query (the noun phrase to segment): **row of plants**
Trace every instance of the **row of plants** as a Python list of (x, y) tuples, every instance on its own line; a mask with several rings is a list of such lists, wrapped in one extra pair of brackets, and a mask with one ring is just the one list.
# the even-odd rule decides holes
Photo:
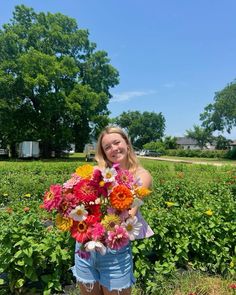
[[(143, 164), (152, 174), (154, 181), (152, 195), (146, 199), (146, 204), (141, 209), (144, 216), (156, 234), (151, 238), (133, 242), (133, 249), (135, 272), (139, 287), (147, 294), (163, 294), (164, 286), (167, 279), (177, 271), (199, 270), (212, 274), (235, 277), (236, 269), (235, 239), (236, 233), (236, 204), (235, 200), (236, 190), (236, 169), (229, 167), (215, 167), (208, 165), (187, 165), (182, 163), (170, 164), (147, 160), (143, 160)], [(0, 289), (0, 294), (18, 294), (40, 290), (41, 294), (54, 294), (62, 292), (64, 286), (71, 283), (73, 279), (70, 268), (73, 264), (74, 248), (74, 242), (68, 234), (59, 232), (54, 225), (53, 216), (40, 208), (45, 190), (53, 183), (61, 183), (68, 179), (77, 166), (83, 163), (65, 161), (61, 162), (41, 162), (8, 162), (0, 163), (0, 220), (1, 224), (0, 237)]]
[(201, 150), (183, 149), (170, 149), (165, 151), (165, 154), (169, 156), (188, 157), (208, 158), (216, 158), (214, 159), (226, 158), (231, 159), (232, 157), (232, 152), (228, 150)]

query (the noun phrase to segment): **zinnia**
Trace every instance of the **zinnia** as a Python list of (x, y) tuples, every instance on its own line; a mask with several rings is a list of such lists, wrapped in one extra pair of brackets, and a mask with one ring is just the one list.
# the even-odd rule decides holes
[(62, 215), (58, 214), (56, 216), (56, 224), (57, 228), (61, 230), (62, 231), (68, 231), (71, 227), (73, 224), (73, 220), (71, 218), (60, 216)]
[(78, 242), (83, 243), (87, 242), (88, 241), (92, 238), (92, 229), (91, 224), (88, 223), (90, 222), (83, 221), (79, 222), (74, 220), (73, 225), (71, 228), (71, 236), (77, 240)]
[(75, 185), (74, 189), (74, 193), (78, 200), (82, 202), (87, 202), (87, 203), (95, 201), (98, 196), (98, 191), (97, 191), (95, 186), (93, 186), (89, 179), (82, 179), (79, 183)]
[(129, 238), (131, 241), (135, 240), (135, 237), (139, 235), (139, 232), (142, 226), (142, 225), (139, 221), (138, 223), (138, 218), (136, 216), (128, 218), (125, 222), (124, 222), (121, 224), (126, 230), (128, 232)]
[(114, 229), (114, 231), (110, 231), (108, 232), (108, 236), (106, 240), (107, 246), (112, 249), (118, 250), (127, 245), (128, 245), (129, 241), (129, 237), (127, 232), (123, 227), (116, 225)]
[(124, 185), (117, 185), (112, 191), (110, 195), (110, 202), (112, 206), (113, 207), (119, 210), (124, 210), (130, 208), (133, 201), (133, 196), (131, 191)]
[(130, 189), (134, 182), (134, 178), (133, 175), (127, 170), (125, 170), (121, 169), (123, 170), (118, 170), (118, 172), (115, 178), (118, 184), (122, 184), (128, 187), (128, 189), (129, 187)]
[(44, 196), (44, 207), (47, 211), (51, 211), (54, 209), (58, 209), (60, 204), (62, 200), (62, 189), (61, 185), (57, 184), (55, 185), (51, 185), (49, 191), (46, 192)]

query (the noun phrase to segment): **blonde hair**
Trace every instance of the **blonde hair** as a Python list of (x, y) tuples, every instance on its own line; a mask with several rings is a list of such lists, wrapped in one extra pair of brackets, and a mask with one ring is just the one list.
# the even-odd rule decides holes
[(103, 149), (102, 144), (102, 140), (104, 136), (104, 135), (109, 134), (115, 133), (121, 135), (121, 136), (125, 141), (127, 145), (128, 149), (127, 160), (127, 169), (133, 173), (137, 172), (136, 171), (140, 166), (140, 165), (137, 158), (135, 153), (134, 152), (132, 145), (128, 137), (124, 131), (121, 128), (113, 126), (108, 126), (100, 133), (97, 144), (96, 149), (96, 153), (95, 158), (98, 163), (99, 166), (103, 168), (110, 167), (114, 164), (110, 162), (107, 158)]

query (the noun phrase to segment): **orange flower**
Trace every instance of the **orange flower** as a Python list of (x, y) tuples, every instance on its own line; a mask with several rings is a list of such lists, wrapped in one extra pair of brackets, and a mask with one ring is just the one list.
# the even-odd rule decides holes
[(9, 207), (7, 209), (6, 207), (6, 212), (10, 214), (13, 212), (13, 209)]
[(30, 209), (29, 207), (25, 207), (23, 210), (25, 211), (23, 212), (27, 212), (31, 210)]
[(131, 205), (133, 201), (133, 196), (131, 191), (124, 185), (117, 185), (113, 190), (110, 195), (110, 201), (113, 208), (120, 210), (124, 210), (130, 208)]
[(148, 188), (142, 187), (137, 187), (135, 190), (135, 194), (140, 198), (142, 198), (149, 195), (151, 192)]

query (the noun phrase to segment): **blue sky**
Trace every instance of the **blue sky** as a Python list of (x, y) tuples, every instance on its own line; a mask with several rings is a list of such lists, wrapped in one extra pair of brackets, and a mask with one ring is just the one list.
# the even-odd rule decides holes
[[(235, 0), (121, 0), (6, 0), (2, 0), (0, 6), (0, 26), (10, 21), (15, 5), (22, 4), (33, 8), (37, 12), (58, 12), (76, 18), (79, 28), (88, 29), (90, 33), (90, 41), (97, 43), (97, 49), (101, 49), (107, 52), (112, 64), (120, 73), (120, 84), (111, 90), (113, 97), (108, 106), (112, 117), (118, 116), (124, 111), (133, 110), (155, 112), (162, 112), (166, 120), (166, 127), (165, 134), (173, 136), (183, 136), (187, 129), (192, 129), (194, 124), (200, 124), (199, 115), (209, 103), (213, 102), (215, 92), (222, 90), (225, 86), (236, 78), (236, 20), (235, 16), (236, 6)], [(236, 139), (236, 127), (229, 135), (225, 133), (226, 137)]]

